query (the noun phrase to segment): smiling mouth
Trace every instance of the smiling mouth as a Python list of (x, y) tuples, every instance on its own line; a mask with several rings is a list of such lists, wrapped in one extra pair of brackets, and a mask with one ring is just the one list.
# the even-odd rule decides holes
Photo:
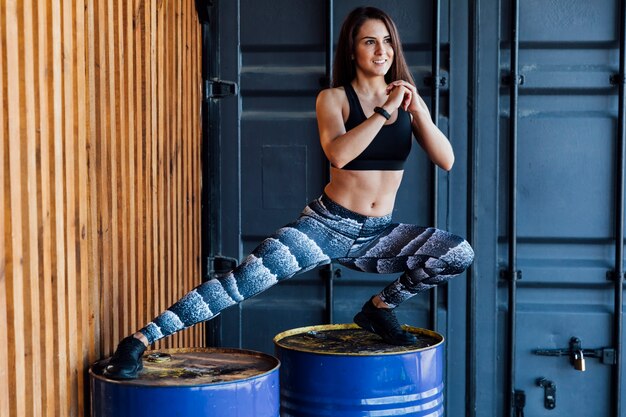
[(387, 62), (386, 58), (385, 60), (374, 60), (373, 62), (376, 64), (383, 64)]

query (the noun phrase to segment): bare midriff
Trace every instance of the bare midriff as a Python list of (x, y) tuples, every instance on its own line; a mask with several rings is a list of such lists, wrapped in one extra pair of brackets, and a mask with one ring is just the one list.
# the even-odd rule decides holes
[(368, 171), (346, 170), (331, 167), (331, 180), (324, 190), (329, 198), (351, 211), (370, 217), (380, 217), (390, 214), (393, 209), (397, 192), (401, 182), (404, 171)]

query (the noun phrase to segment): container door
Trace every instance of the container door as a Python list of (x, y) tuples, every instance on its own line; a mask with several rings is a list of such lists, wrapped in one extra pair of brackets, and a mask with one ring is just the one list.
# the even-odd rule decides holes
[[(221, 154), (222, 254), (240, 259), (276, 229), (296, 219), (305, 205), (320, 195), (329, 178), (329, 166), (320, 146), (315, 111), (316, 95), (328, 84), (327, 61), (328, 49), (335, 46), (341, 23), (349, 11), (362, 4), (356, 1), (298, 1), (280, 0), (269, 2), (242, 0), (238, 2), (219, 2), (221, 78), (238, 81), (240, 87), (237, 99), (221, 101)], [(441, 1), (441, 75), (444, 79), (441, 90), (439, 126), (452, 140), (456, 155), (455, 169), (450, 175), (440, 170), (437, 191), (433, 190), (432, 165), (416, 142), (409, 158), (394, 212), (395, 221), (423, 225), (432, 225), (433, 200), (437, 198), (440, 227), (465, 236), (467, 212), (467, 108), (466, 95), (468, 7), (464, 4), (451, 10), (447, 1)], [(271, 353), (274, 349), (271, 340), (275, 334), (290, 328), (326, 323), (329, 315), (326, 280), (329, 268), (323, 267), (294, 277), (221, 314), (223, 346), (241, 346)], [(407, 2), (371, 2), (390, 14), (398, 24), (406, 55), (421, 95), (428, 104), (431, 100), (432, 0)], [(455, 387), (445, 396), (455, 404), (445, 406), (459, 416), (464, 407), (465, 341), (465, 276), (456, 278), (448, 287), (441, 287), (436, 305), (440, 331), (455, 348), (449, 355), (455, 365), (448, 368), (448, 378)], [(349, 323), (365, 301), (398, 276), (358, 273), (332, 264), (334, 274), (332, 313), (334, 323)], [(430, 294), (420, 294), (398, 309), (400, 321), (421, 327), (429, 327)], [(334, 35), (329, 36), (329, 24)]]
[[(496, 374), (505, 387), (508, 367), (516, 367), (515, 389), (525, 392), (525, 415), (537, 416), (568, 415), (575, 416), (611, 416), (611, 350), (598, 351), (601, 358), (585, 357), (586, 371), (576, 370), (568, 352), (578, 338), (582, 349), (612, 348), (613, 284), (606, 274), (614, 269), (614, 211), (615, 163), (617, 128), (617, 87), (611, 83), (611, 76), (618, 71), (619, 5), (617, 1), (520, 1), (519, 54), (520, 82), (518, 111), (518, 180), (517, 189), (518, 209), (517, 264), (522, 276), (517, 283), (517, 312), (515, 363), (504, 365), (493, 357)], [(509, 98), (507, 77), (500, 77), (499, 138), (496, 144), (486, 136), (478, 149), (499, 148), (497, 175), (498, 234), (496, 263), (501, 271), (507, 268), (507, 217), (510, 213), (507, 206), (509, 155)], [(498, 358), (507, 358), (508, 279), (498, 281)], [(501, 9), (500, 75), (508, 75), (510, 60), (510, 2), (502, 1)], [(506, 407), (505, 390), (498, 406)], [(560, 348), (566, 356), (544, 356), (557, 354)]]
[[(240, 87), (237, 99), (228, 104), (223, 100), (221, 111), (222, 136), (221, 140), (222, 204), (221, 236), (222, 254), (240, 260), (275, 230), (296, 219), (307, 202), (319, 196), (328, 177), (326, 162), (319, 144), (315, 114), (315, 96), (325, 84), (325, 8), (323, 2), (300, 2), (284, 1), (262, 2), (244, 0), (239, 2), (219, 1), (220, 59), (222, 63), (222, 77), (236, 78)], [(317, 270), (292, 278), (239, 305), (222, 313), (222, 345), (239, 346), (273, 353), (272, 337), (286, 328), (323, 323), (324, 289)]]

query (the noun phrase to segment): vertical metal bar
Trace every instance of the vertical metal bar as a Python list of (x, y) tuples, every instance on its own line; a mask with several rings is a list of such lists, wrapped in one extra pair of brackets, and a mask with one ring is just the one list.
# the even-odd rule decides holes
[[(480, 29), (480, 0), (473, 0), (469, 6), (469, 30), (470, 46), (468, 70), (469, 74), (468, 97), (469, 104), (468, 113), (468, 170), (467, 187), (470, 191), (471, 198), (467, 214), (469, 221), (468, 240), (473, 247), (477, 247), (476, 236), (477, 226), (476, 222), (478, 181), (477, 176), (477, 160), (478, 148), (477, 144), (478, 130), (478, 78), (479, 74), (478, 67), (480, 44), (478, 36)], [(477, 290), (472, 267), (467, 274), (466, 282), (467, 287), (466, 300), (467, 309), (466, 318), (466, 337), (467, 341), (466, 348), (466, 400), (465, 413), (466, 417), (476, 417), (477, 390), (476, 377), (477, 367), (474, 359), (476, 355), (477, 313)]]
[(613, 370), (613, 391), (614, 417), (620, 417), (622, 404), (621, 394), (622, 380), (622, 344), (623, 322), (623, 295), (624, 273), (623, 261), (624, 251), (624, 190), (625, 180), (624, 165), (625, 161), (626, 111), (625, 85), (626, 79), (626, 0), (621, 0), (620, 46), (619, 85), (618, 124), (617, 151), (616, 160), (617, 173), (615, 195), (615, 272), (614, 276), (615, 282), (614, 298), (613, 343), (616, 353), (616, 364)]
[(514, 413), (514, 403), (516, 372), (516, 295), (518, 274), (517, 269), (517, 145), (518, 135), (517, 128), (519, 72), (518, 65), (519, 39), (519, 0), (512, 0), (511, 21), (511, 56), (510, 67), (511, 75), (510, 94), (509, 165), (508, 238), (509, 236), (508, 255), (509, 303), (508, 319), (509, 335), (509, 378), (505, 397), (508, 401), (508, 408), (510, 415)]
[(328, 81), (328, 87), (331, 83), (331, 79), (333, 71), (334, 47), (334, 29), (333, 25), (334, 19), (334, 0), (327, 0), (326, 5), (326, 78)]
[[(217, 13), (217, 2), (210, 2), (206, 0), (196, 0), (196, 7), (201, 24), (202, 46), (202, 75), (204, 96), (202, 104), (202, 149), (201, 153), (202, 165), (203, 185), (201, 194), (202, 208), (202, 278), (203, 282), (211, 279), (209, 260), (217, 254), (221, 253), (221, 190), (219, 105), (217, 101), (206, 97), (206, 83), (210, 80), (219, 76), (219, 33)], [(205, 324), (205, 342), (207, 346), (219, 346), (221, 342), (221, 325), (219, 316)]]
[[(334, 0), (327, 0), (326, 5), (326, 76), (327, 88), (332, 85), (333, 62), (334, 56), (334, 30), (333, 26), (334, 20)], [(324, 277), (325, 287), (325, 321), (329, 324), (333, 324), (334, 318), (334, 268), (331, 262), (323, 272), (322, 276)], [(330, 163), (327, 163), (327, 181), (330, 181)]]
[[(440, 70), (440, 41), (441, 19), (441, 7), (440, 0), (433, 0), (433, 20), (432, 43), (432, 74), (431, 97), (431, 117), (435, 125), (438, 125), (439, 116)], [(438, 211), (439, 207), (438, 200), (438, 192), (439, 182), (437, 166), (433, 164), (431, 169), (433, 194), (432, 203), (432, 219), (434, 228), (438, 226)], [(438, 290), (435, 286), (431, 291), (430, 296), (430, 328), (436, 331), (438, 325), (437, 320)]]

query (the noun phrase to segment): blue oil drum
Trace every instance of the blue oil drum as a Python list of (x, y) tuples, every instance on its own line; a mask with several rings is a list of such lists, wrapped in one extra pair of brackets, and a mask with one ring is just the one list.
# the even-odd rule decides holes
[(189, 416), (218, 417), (279, 417), (279, 361), (274, 357), (258, 352), (239, 349), (205, 348), (167, 349), (148, 353), (143, 357), (144, 368), (136, 380), (114, 381), (101, 376), (106, 362), (102, 361), (95, 364), (90, 368), (91, 402), (92, 417), (185, 417)]
[(443, 336), (431, 331), (407, 326), (403, 327), (418, 337), (418, 344), (407, 347), (394, 346), (383, 343), (379, 337), (363, 330), (353, 324), (314, 326), (295, 329), (278, 334), (274, 339), (276, 354), (281, 363), (280, 379), (281, 417), (364, 416), (401, 416), (434, 417), (443, 415)]

